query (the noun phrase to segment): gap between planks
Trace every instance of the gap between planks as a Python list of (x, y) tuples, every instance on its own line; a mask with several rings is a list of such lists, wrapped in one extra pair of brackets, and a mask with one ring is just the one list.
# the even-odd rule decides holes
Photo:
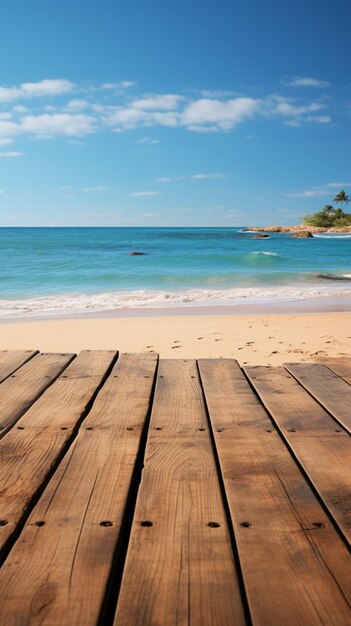
[(210, 360), (200, 359), (199, 367), (232, 520), (252, 622), (255, 626), (336, 625), (346, 624), (350, 617), (351, 584), (348, 574), (350, 564), (349, 553), (287, 448), (236, 362), (232, 360)]
[[(54, 474), (23, 528), (20, 538), (13, 547), (0, 572), (2, 599), (0, 610), (0, 622), (10, 626), (30, 619), (32, 624), (71, 626), (96, 626), (105, 597), (106, 588), (122, 526), (145, 420), (148, 416), (150, 399), (157, 362), (156, 355), (121, 355), (98, 395), (91, 410), (70, 449)], [(28, 565), (32, 573), (28, 577)]]
[(12, 535), (18, 535), (21, 526), (49, 477), (53, 474), (74, 438), (78, 427), (87, 414), (117, 355), (115, 351), (82, 351), (53, 383), (17, 422), (17, 426), (8, 432), (0, 442), (0, 518), (2, 522), (0, 529), (0, 552), (2, 560), (11, 546)]

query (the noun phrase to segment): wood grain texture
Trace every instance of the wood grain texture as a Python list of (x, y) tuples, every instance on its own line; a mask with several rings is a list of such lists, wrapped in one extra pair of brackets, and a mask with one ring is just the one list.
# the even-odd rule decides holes
[(323, 359), (323, 364), (351, 385), (351, 358), (347, 357), (341, 358), (329, 358)]
[(0, 352), (0, 383), (2, 382), (12, 374), (24, 364), (36, 355), (39, 351), (29, 350), (5, 350)]
[(223, 505), (204, 404), (195, 361), (162, 360), (160, 364), (147, 444), (143, 471), (115, 619), (114, 626), (238, 626), (245, 623), (244, 615), (225, 512)]
[(346, 539), (351, 544), (351, 438), (345, 430), (339, 427), (335, 421), (300, 385), (283, 367), (246, 367), (245, 370), (250, 380), (290, 448), (300, 463)]
[(351, 621), (351, 582), (349, 572), (351, 561), (348, 551), (278, 433), (236, 362), (232, 360), (199, 360), (199, 367), (212, 426), (226, 493), (231, 514), (253, 626), (343, 626)]
[(306, 363), (290, 364), (288, 363), (283, 365), (313, 397), (351, 434), (351, 386), (344, 380), (324, 365), (312, 363)]
[(0, 551), (14, 531), (37, 491), (48, 475), (53, 465), (62, 452), (71, 436), (73, 431), (116, 355), (115, 351), (82, 351), (60, 376), (17, 422), (16, 428), (12, 429), (0, 442), (0, 520), (7, 520), (5, 525), (0, 526)]
[(19, 538), (0, 572), (1, 601), (0, 606), (0, 624), (11, 626), (26, 624), (33, 626), (96, 626), (123, 519), (143, 427), (148, 411), (157, 358), (154, 354), (121, 356), (99, 394), (73, 445), (51, 480), (28, 520)]
[(73, 355), (65, 354), (38, 354), (3, 382), (0, 386), (0, 404), (1, 408), (0, 423), (0, 438), (4, 436), (8, 431), (39, 397), (43, 392), (62, 372), (72, 360)]

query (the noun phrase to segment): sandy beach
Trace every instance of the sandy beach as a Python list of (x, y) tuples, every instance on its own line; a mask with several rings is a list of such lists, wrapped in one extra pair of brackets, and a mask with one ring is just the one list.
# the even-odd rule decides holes
[(346, 311), (330, 312), (318, 312), (295, 309), (276, 313), (262, 311), (229, 313), (224, 309), (217, 309), (214, 313), (199, 309), (190, 313), (185, 309), (178, 311), (137, 311), (111, 316), (51, 319), (27, 321), (4, 322), (0, 324), (0, 344), (2, 349), (23, 349), (36, 348), (42, 351), (77, 352), (83, 349), (117, 349), (123, 352), (156, 351), (162, 358), (198, 358), (202, 357), (221, 358), (236, 358), (240, 364), (266, 364), (277, 365), (287, 362), (315, 361), (326, 356), (333, 357), (348, 356), (351, 352), (351, 313)]

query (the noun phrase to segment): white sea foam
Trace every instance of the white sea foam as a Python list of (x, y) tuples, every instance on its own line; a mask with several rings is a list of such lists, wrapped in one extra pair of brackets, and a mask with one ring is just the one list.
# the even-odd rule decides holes
[(351, 238), (351, 234), (321, 234), (313, 233), (313, 237), (315, 238), (328, 239), (344, 239)]
[(282, 302), (327, 296), (336, 296), (351, 295), (351, 286), (347, 288), (347, 282), (337, 284), (326, 281), (328, 284), (278, 286), (274, 287), (235, 288), (223, 290), (193, 289), (178, 291), (170, 291), (142, 290), (92, 294), (63, 294), (59, 296), (51, 296), (12, 300), (0, 299), (0, 319), (25, 318), (69, 315), (109, 311), (127, 308), (166, 308), (192, 306), (255, 304), (271, 302)]
[(249, 254), (253, 255), (257, 255), (272, 256), (279, 257), (281, 256), (277, 253), (268, 251), (254, 251)]

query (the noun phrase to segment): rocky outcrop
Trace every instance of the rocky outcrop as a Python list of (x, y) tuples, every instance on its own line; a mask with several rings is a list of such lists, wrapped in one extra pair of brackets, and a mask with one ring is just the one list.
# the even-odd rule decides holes
[(256, 234), (258, 235), (253, 236), (253, 239), (262, 239), (269, 238), (269, 235), (264, 233), (259, 233), (261, 234)]
[(309, 231), (299, 231), (292, 234), (292, 238), (313, 238), (313, 234)]
[(136, 251), (132, 251), (127, 254), (130, 256), (144, 256), (145, 254), (144, 252)]
[(351, 234), (351, 226), (341, 227), (328, 228), (322, 227), (316, 227), (305, 225), (299, 225), (295, 226), (275, 226), (253, 227), (242, 228), (243, 232), (251, 231), (261, 233), (287, 233), (310, 232), (313, 236), (313, 233), (340, 233)]
[(289, 228), (290, 227), (274, 226), (267, 226), (265, 227), (252, 227), (242, 228), (243, 232), (249, 231), (258, 232), (285, 232), (285, 228)]

